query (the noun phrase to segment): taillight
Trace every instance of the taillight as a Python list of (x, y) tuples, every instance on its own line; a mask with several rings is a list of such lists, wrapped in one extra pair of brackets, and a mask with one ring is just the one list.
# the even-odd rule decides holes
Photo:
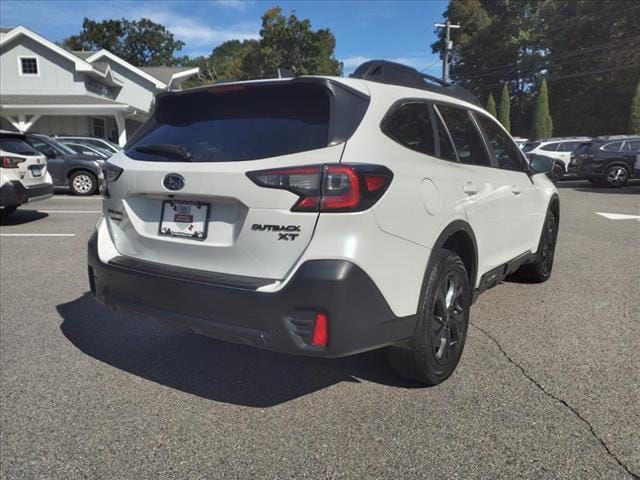
[(296, 211), (319, 212), (346, 212), (361, 211), (371, 207), (386, 191), (393, 177), (392, 172), (384, 166), (361, 164), (330, 164), (302, 167), (282, 168), (250, 172), (246, 175), (257, 185), (267, 188), (284, 189), (296, 194), (300, 197), (291, 210)]
[(122, 173), (123, 169), (107, 162), (103, 162), (101, 170), (102, 175), (100, 187), (100, 192), (104, 197), (109, 198), (109, 188), (110, 184), (116, 181)]
[(7, 156), (3, 156), (2, 158), (1, 156), (1, 162), (2, 168), (18, 168), (19, 164), (25, 161), (25, 159), (24, 158), (20, 158)]

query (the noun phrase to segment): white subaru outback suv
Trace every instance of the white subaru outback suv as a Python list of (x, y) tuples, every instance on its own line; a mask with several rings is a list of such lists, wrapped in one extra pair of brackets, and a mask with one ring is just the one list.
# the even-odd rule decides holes
[(53, 195), (53, 188), (52, 179), (47, 169), (47, 161), (45, 156), (34, 149), (24, 141), (24, 137), (21, 133), (4, 131), (0, 131), (0, 216), (4, 217), (10, 215), (21, 205), (30, 202), (47, 199)]
[(391, 363), (403, 376), (431, 386), (450, 377), (460, 359), (468, 329), (470, 305), (478, 294), (516, 272), (533, 282), (545, 281), (551, 274), (559, 217), (559, 200), (554, 186), (543, 173), (553, 166), (543, 161), (530, 166), (507, 132), (465, 91), (448, 85), (430, 84), (414, 69), (389, 62), (373, 61), (360, 66), (350, 78), (306, 77), (234, 83), (159, 94), (153, 117), (138, 131), (122, 153), (112, 156), (105, 173), (103, 216), (88, 244), (89, 283), (93, 296), (107, 307), (163, 321), (213, 338), (282, 352), (321, 357), (339, 357), (388, 346)]

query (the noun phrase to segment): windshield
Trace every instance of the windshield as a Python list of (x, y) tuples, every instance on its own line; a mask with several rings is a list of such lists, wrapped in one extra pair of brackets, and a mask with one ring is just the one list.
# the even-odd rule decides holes
[(141, 133), (127, 149), (126, 154), (135, 160), (158, 161), (176, 161), (175, 155), (166, 155), (171, 147), (178, 147), (188, 154), (192, 162), (219, 162), (252, 160), (296, 153), (326, 147), (328, 143), (330, 98), (326, 89), (318, 84), (278, 84), (236, 85), (221, 86), (161, 97), (155, 115), (142, 129)]
[(541, 142), (528, 142), (522, 147), (522, 151), (526, 153), (534, 149), (538, 146), (539, 146)]
[(37, 135), (36, 138), (47, 144), (59, 153), (64, 155), (71, 154), (75, 154), (75, 152), (67, 146), (62, 144), (63, 143), (58, 142), (51, 138), (43, 135)]

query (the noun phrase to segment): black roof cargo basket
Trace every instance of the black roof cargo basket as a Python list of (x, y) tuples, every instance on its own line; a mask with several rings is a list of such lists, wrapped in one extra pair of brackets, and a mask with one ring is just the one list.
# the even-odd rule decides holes
[(382, 60), (371, 60), (360, 65), (349, 77), (356, 78), (390, 84), (426, 90), (457, 98), (474, 104), (480, 106), (480, 104), (475, 96), (467, 90), (461, 87), (450, 84), (430, 75), (424, 74), (411, 67), (390, 61)]

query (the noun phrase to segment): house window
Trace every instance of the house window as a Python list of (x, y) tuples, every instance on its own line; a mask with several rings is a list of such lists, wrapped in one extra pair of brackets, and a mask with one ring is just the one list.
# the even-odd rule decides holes
[(39, 73), (38, 66), (38, 62), (36, 57), (20, 57), (20, 66), (22, 75), (38, 75)]
[(92, 120), (92, 124), (93, 136), (96, 137), (101, 138), (105, 138), (105, 120), (102, 118), (93, 118)]

